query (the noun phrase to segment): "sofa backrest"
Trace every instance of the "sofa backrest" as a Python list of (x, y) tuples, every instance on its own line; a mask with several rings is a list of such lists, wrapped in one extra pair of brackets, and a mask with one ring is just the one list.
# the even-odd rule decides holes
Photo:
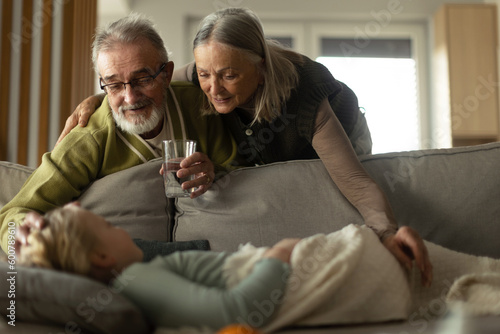
[[(249, 242), (257, 246), (269, 245), (284, 237), (303, 237), (337, 230), (350, 223), (363, 224), (360, 215), (340, 193), (319, 160), (285, 162), (236, 170), (219, 179), (208, 193), (195, 200), (184, 198), (169, 202), (165, 199), (162, 178), (158, 173), (161, 165), (160, 158), (144, 164), (116, 173), (93, 183), (80, 199), (84, 207), (104, 216), (113, 223), (127, 229), (134, 238), (181, 241), (203, 239), (208, 239), (213, 250), (236, 250), (239, 244)], [(500, 179), (498, 170), (500, 165), (500, 142), (477, 146), (392, 153), (361, 157), (361, 161), (368, 172), (385, 191), (400, 225), (408, 225), (416, 229), (426, 239), (449, 248), (477, 255), (500, 257), (498, 238), (500, 234)], [(2, 162), (0, 172), (2, 178), (1, 205), (18, 190), (31, 171), (24, 167)]]
[[(284, 237), (300, 237), (337, 230), (350, 223), (362, 224), (361, 216), (345, 199), (331, 180), (320, 160), (310, 161), (292, 161), (248, 168), (230, 173), (216, 183), (214, 188), (198, 199), (178, 199), (176, 205), (177, 211), (174, 223), (174, 240), (208, 239), (214, 250), (235, 250), (239, 244), (250, 240), (255, 246), (270, 245)], [(400, 225), (408, 225), (416, 229), (425, 239), (452, 249), (477, 255), (500, 257), (498, 238), (500, 234), (500, 179), (498, 170), (500, 165), (500, 142), (471, 147), (391, 153), (362, 157), (362, 163), (368, 172), (384, 190), (391, 204)]]
[(497, 240), (500, 233), (500, 143), (440, 150), (428, 150), (368, 157), (362, 162), (366, 169), (381, 186), (389, 198), (400, 224), (408, 225), (417, 229), (425, 239), (452, 249), (477, 255), (491, 256), (500, 258), (500, 245)]

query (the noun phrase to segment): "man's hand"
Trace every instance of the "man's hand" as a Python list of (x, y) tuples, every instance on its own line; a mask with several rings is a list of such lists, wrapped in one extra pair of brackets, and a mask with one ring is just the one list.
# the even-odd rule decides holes
[(433, 276), (432, 271), (433, 269), (429, 257), (427, 249), (422, 239), (416, 231), (407, 226), (402, 226), (397, 232), (397, 233), (386, 238), (383, 242), (384, 246), (392, 253), (401, 264), (409, 270), (412, 268), (414, 260), (421, 273), (422, 285), (428, 287), (431, 285)]
[(105, 94), (100, 94), (98, 95), (94, 95), (87, 98), (78, 105), (75, 110), (68, 118), (65, 123), (65, 126), (63, 130), (56, 143), (56, 147), (65, 136), (74, 128), (78, 125), (82, 127), (86, 126), (90, 117), (101, 104), (104, 98)]
[(22, 224), (17, 227), (16, 232), (16, 237), (15, 246), (16, 254), (19, 255), (20, 251), (23, 246), (28, 244), (27, 240), (29, 235), (33, 229), (43, 229), (46, 225), (42, 215), (35, 212), (31, 212), (26, 215), (24, 220)]
[[(191, 198), (195, 198), (205, 193), (212, 185), (215, 177), (214, 165), (206, 154), (200, 152), (196, 152), (180, 162), (180, 167), (182, 168), (177, 171), (177, 178), (184, 178), (193, 175), (197, 176), (193, 180), (182, 183), (181, 187), (184, 189), (196, 188), (190, 195)], [(164, 171), (163, 164), (160, 172), (163, 176)]]

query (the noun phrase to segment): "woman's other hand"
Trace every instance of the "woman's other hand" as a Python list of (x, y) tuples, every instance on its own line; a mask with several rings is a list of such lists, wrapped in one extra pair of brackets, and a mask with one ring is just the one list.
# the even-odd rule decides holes
[(383, 241), (384, 246), (392, 253), (403, 266), (409, 270), (411, 270), (414, 260), (421, 273), (422, 285), (428, 287), (431, 285), (433, 277), (433, 268), (429, 258), (427, 249), (421, 237), (415, 230), (407, 226), (402, 226), (395, 234), (388, 237)]
[[(214, 181), (215, 175), (214, 165), (206, 154), (200, 152), (196, 152), (183, 160), (182, 160), (180, 164), (181, 169), (177, 170), (177, 178), (185, 178), (191, 175), (195, 175), (194, 179), (190, 181), (186, 181), (181, 184), (182, 189), (196, 188), (191, 194), (190, 197), (195, 198), (205, 193), (210, 188)], [(164, 166), (163, 164), (160, 170), (160, 174), (164, 175)]]

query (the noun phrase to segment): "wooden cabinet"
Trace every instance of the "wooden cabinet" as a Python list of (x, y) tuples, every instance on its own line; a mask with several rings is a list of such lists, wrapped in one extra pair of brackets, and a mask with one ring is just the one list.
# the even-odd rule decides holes
[(451, 136), (453, 146), (471, 145), (500, 140), (499, 129), (498, 66), (497, 9), (495, 4), (449, 4), (441, 7), (434, 16), (434, 82), (436, 106), (434, 112), (445, 113), (450, 116)]

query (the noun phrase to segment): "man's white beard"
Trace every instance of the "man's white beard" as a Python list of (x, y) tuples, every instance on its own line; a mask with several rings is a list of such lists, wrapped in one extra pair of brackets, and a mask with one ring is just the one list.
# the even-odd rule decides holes
[[(139, 135), (152, 131), (159, 123), (162, 120), (165, 113), (165, 109), (164, 104), (161, 108), (153, 104), (153, 109), (151, 114), (148, 119), (144, 114), (134, 115), (131, 121), (127, 119), (124, 115), (124, 108), (122, 107), (119, 108), (118, 112), (112, 112), (115, 121), (118, 127), (127, 133)], [(130, 107), (135, 108), (140, 107), (141, 102), (136, 104), (136, 105)]]

